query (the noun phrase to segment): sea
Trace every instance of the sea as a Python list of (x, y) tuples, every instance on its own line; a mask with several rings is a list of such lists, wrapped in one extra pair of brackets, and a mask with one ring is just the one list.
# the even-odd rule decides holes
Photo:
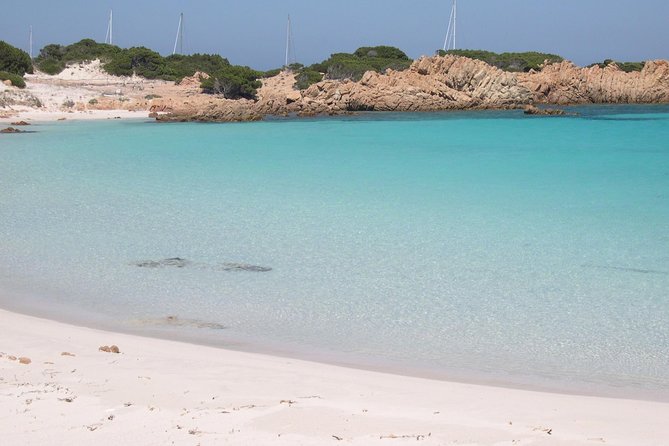
[(0, 307), (86, 326), (421, 377), (557, 392), (669, 401), (669, 106), (624, 106), (571, 107), (564, 117), (523, 116), (522, 110), (426, 113), (372, 113), (309, 119), (272, 119), (251, 123), (158, 123), (147, 120), (70, 121), (32, 124), (25, 134), (0, 135)]

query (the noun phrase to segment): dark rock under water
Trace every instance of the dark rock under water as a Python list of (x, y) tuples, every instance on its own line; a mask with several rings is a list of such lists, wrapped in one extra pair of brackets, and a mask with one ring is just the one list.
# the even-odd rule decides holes
[(147, 319), (137, 320), (136, 322), (142, 325), (170, 326), (177, 327), (189, 327), (201, 329), (222, 330), (228, 328), (225, 326), (215, 322), (211, 322), (195, 319), (181, 318), (177, 316), (167, 316), (162, 318), (152, 319)]
[(131, 263), (131, 265), (142, 268), (156, 269), (161, 268), (180, 268), (193, 267), (199, 269), (208, 269), (218, 271), (234, 272), (238, 271), (257, 272), (267, 272), (272, 271), (273, 268), (243, 263), (235, 263), (229, 262), (212, 265), (201, 263), (195, 263), (183, 258), (176, 257), (159, 260), (144, 260)]
[(254, 265), (237, 263), (224, 263), (219, 266), (219, 268), (224, 271), (239, 271), (262, 272), (269, 272), (273, 268)]
[(172, 267), (183, 268), (192, 263), (185, 259), (180, 258), (176, 258), (172, 258), (155, 261), (151, 260), (135, 262), (134, 265), (138, 267), (145, 268), (155, 268)]

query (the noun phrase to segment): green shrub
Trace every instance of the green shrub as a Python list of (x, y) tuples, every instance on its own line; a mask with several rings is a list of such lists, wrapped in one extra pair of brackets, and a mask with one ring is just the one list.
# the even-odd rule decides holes
[(202, 80), (202, 86), (206, 92), (223, 94), (226, 98), (254, 98), (257, 90), (261, 85), (258, 79), (263, 73), (244, 67), (231, 65), (228, 60), (218, 55), (203, 54), (162, 56), (158, 53), (145, 47), (137, 47), (123, 49), (113, 45), (97, 43), (89, 38), (68, 46), (53, 44), (45, 46), (36, 60), (38, 68), (48, 74), (56, 74), (61, 72), (67, 64), (99, 59), (104, 62), (103, 69), (111, 75), (130, 76), (134, 74), (149, 79), (160, 79), (178, 82), (185, 77), (192, 76), (198, 71), (210, 74), (211, 80)]
[(281, 68), (278, 68), (270, 70), (264, 72), (262, 76), (264, 78), (270, 78), (276, 76), (282, 72), (282, 70)]
[(201, 80), (201, 87), (205, 93), (216, 94), (222, 94), (225, 98), (232, 99), (244, 98), (251, 99), (255, 99), (257, 89), (261, 87), (262, 83), (258, 80), (262, 75), (262, 73), (245, 66), (230, 66), (210, 74), (210, 78)]
[(374, 47), (362, 47), (357, 49), (354, 53), (355, 56), (363, 58), (366, 57), (371, 57), (389, 59), (402, 60), (407, 61), (411, 59), (407, 56), (404, 52), (397, 48), (388, 46), (378, 46)]
[(51, 75), (55, 75), (63, 71), (65, 67), (65, 63), (54, 59), (48, 59), (40, 62), (36, 65), (39, 70), (47, 74)]
[(33, 73), (33, 69), (32, 62), (29, 55), (25, 52), (5, 42), (0, 40), (0, 71), (3, 71), (21, 76), (27, 73)]
[(67, 46), (55, 44), (50, 44), (41, 49), (38, 56), (35, 60), (35, 65), (39, 70), (52, 75), (60, 73), (68, 64), (77, 63), (99, 59), (104, 62), (108, 62), (122, 50), (119, 47), (108, 44), (100, 44), (91, 39), (85, 39)]
[(229, 61), (219, 55), (203, 54), (194, 54), (192, 55), (172, 55), (165, 58), (165, 66), (161, 78), (165, 80), (173, 80), (178, 82), (185, 77), (193, 76), (197, 72), (202, 72), (210, 74), (230, 66)]
[(163, 97), (162, 96), (155, 94), (150, 94), (143, 97), (147, 100), (151, 100), (159, 98)]
[(165, 60), (161, 55), (154, 51), (144, 47), (132, 47), (134, 48), (125, 49), (114, 55), (111, 60), (104, 65), (104, 70), (113, 75), (122, 76), (131, 76), (134, 74), (150, 79), (154, 79), (161, 78), (165, 73)]
[(350, 79), (356, 81), (361, 79), (365, 72), (370, 71), (383, 72), (388, 69), (392, 69), (400, 71), (407, 69), (411, 64), (410, 58), (403, 52), (397, 48), (385, 46), (379, 46), (375, 47), (362, 47), (357, 49), (353, 54), (345, 53), (340, 53), (332, 54), (330, 58), (320, 63), (314, 64), (307, 69), (310, 71), (324, 73), (326, 78), (331, 79)]
[(98, 104), (98, 100), (94, 98), (92, 99), (91, 99), (87, 102), (91, 105), (95, 105)]
[(323, 76), (320, 72), (309, 69), (303, 69), (296, 75), (296, 79), (295, 88), (302, 90), (306, 89), (313, 84), (322, 81)]
[(508, 52), (500, 54), (488, 51), (480, 50), (454, 50), (444, 51), (440, 50), (436, 53), (441, 56), (450, 55), (455, 55), (480, 60), (505, 71), (516, 72), (527, 72), (531, 70), (538, 70), (545, 61), (552, 63), (560, 62), (564, 60), (561, 56), (546, 53), (534, 52), (528, 52), (514, 53)]
[(64, 101), (62, 105), (65, 108), (70, 108), (74, 107), (75, 104), (74, 101), (67, 99), (69, 100)]
[(645, 65), (645, 62), (618, 62), (611, 59), (607, 59), (600, 63), (596, 63), (589, 66), (590, 67), (595, 66), (599, 66), (600, 68), (604, 68), (612, 64), (616, 65), (623, 71), (628, 73), (631, 72), (641, 72)]
[(19, 88), (23, 89), (26, 85), (24, 79), (20, 76), (16, 74), (7, 72), (5, 71), (0, 71), (0, 82), (3, 81), (7, 80), (11, 81), (12, 85)]

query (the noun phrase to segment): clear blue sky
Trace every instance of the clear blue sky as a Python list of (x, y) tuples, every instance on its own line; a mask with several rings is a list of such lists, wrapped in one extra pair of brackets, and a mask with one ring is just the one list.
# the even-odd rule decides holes
[[(28, 27), (33, 24), (35, 52), (47, 43), (69, 44), (86, 37), (104, 41), (109, 8), (114, 10), (114, 43), (123, 46), (146, 46), (167, 55), (172, 51), (180, 11), (185, 13), (185, 50), (191, 52), (220, 53), (234, 63), (265, 69), (282, 66), (284, 56), (286, 16), (292, 16), (295, 50), (298, 61), (308, 64), (325, 59), (333, 52), (351, 52), (360, 46), (386, 44), (399, 47), (413, 57), (431, 53), (443, 45), (452, 0), (341, 0), (328, 2), (312, 0), (37, 0), (7, 2), (0, 15), (0, 39), (28, 50)], [(459, 0), (458, 47), (499, 51), (517, 51), (534, 50), (557, 53), (581, 65), (609, 58), (624, 61), (635, 61), (660, 58), (669, 59), (669, 0)]]

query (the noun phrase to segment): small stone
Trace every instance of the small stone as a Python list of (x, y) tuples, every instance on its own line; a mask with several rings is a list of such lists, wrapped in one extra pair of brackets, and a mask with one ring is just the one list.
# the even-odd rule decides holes
[(103, 346), (99, 347), (99, 351), (110, 353), (116, 353), (116, 354), (120, 353), (120, 351), (119, 347), (115, 345), (110, 345), (112, 346)]
[(61, 356), (67, 356), (74, 357), (77, 355), (67, 352), (63, 352), (62, 351)]
[(21, 357), (17, 360), (19, 360), (19, 363), (24, 364), (30, 364), (32, 362), (30, 358), (25, 357)]

